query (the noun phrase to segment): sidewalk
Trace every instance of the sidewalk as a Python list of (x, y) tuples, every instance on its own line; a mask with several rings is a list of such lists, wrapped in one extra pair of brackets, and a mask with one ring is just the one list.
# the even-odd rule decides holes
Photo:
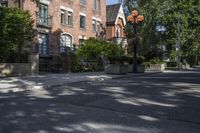
[(119, 78), (137, 75), (143, 75), (157, 73), (155, 72), (148, 72), (136, 74), (130, 73), (126, 75), (110, 75), (106, 74), (103, 72), (89, 72), (87, 73), (76, 73), (58, 74), (50, 74), (31, 76), (13, 77), (4, 78), (0, 79), (0, 93), (17, 92), (35, 89), (42, 89), (51, 87), (64, 85), (64, 84), (81, 82), (88, 81), (101, 81), (115, 78)]

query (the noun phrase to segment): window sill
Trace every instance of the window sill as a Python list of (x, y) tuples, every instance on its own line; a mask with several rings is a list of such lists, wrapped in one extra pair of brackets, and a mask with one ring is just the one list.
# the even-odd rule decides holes
[(61, 24), (63, 23), (59, 24), (64, 27), (66, 27), (66, 24)]
[(86, 31), (86, 28), (80, 28), (80, 30), (85, 31)]
[(67, 1), (69, 4), (73, 4), (73, 0), (69, 0)]
[(80, 4), (81, 9), (82, 8), (86, 8), (86, 4)]
[(73, 25), (66, 25), (67, 27), (72, 28), (73, 28)]

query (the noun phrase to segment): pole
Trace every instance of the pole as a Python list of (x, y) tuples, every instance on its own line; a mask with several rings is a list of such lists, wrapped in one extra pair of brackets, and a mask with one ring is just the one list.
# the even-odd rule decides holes
[(162, 49), (161, 47), (162, 51), (162, 62), (164, 59), (164, 55), (165, 53), (163, 40), (163, 33), (161, 31), (161, 45)]
[(178, 53), (177, 62), (177, 66), (179, 70), (180, 68), (180, 27), (181, 29), (180, 25), (181, 27), (180, 20), (180, 16), (179, 14), (178, 21), (178, 38), (177, 47)]
[(137, 43), (136, 45), (137, 41), (136, 38), (137, 40), (136, 33), (137, 35), (137, 31), (136, 27), (137, 29), (136, 24), (136, 18), (134, 18), (134, 26), (133, 24), (134, 32), (134, 36), (135, 38), (133, 42), (133, 73), (137, 73), (137, 52), (136, 54), (137, 50)]

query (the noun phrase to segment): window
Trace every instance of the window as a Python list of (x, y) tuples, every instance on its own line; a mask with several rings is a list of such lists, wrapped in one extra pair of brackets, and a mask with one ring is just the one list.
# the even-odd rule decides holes
[(101, 11), (101, 4), (100, 0), (93, 0), (93, 9), (97, 11), (99, 14)]
[(97, 0), (97, 10), (99, 14), (101, 11), (101, 4), (100, 0)]
[(117, 37), (121, 37), (121, 28), (118, 24), (116, 27), (116, 31), (115, 36)]
[(6, 1), (2, 3), (0, 3), (2, 7), (8, 7), (8, 2)]
[(99, 33), (101, 30), (101, 24), (98, 20), (97, 25), (97, 32)]
[(93, 9), (96, 10), (97, 9), (96, 5), (97, 7), (96, 3), (96, 0), (93, 0)]
[(39, 45), (38, 46), (39, 50), (39, 54), (46, 55), (48, 52), (48, 45), (47, 34), (45, 34), (39, 33), (38, 38)]
[(60, 52), (65, 52), (67, 47), (70, 48), (72, 48), (72, 37), (68, 34), (64, 34), (62, 35), (61, 36), (61, 41), (60, 48)]
[(40, 4), (39, 11), (39, 22), (43, 24), (48, 24), (48, 6), (46, 5)]
[(67, 19), (68, 17), (67, 21), (67, 25), (72, 26), (73, 24), (73, 13), (69, 11), (68, 12), (68, 16)]
[(80, 16), (80, 27), (81, 29), (85, 29), (85, 16), (81, 15)]
[(93, 32), (96, 32), (96, 20), (93, 20), (93, 26), (92, 24), (93, 30)]
[(61, 24), (65, 25), (66, 23), (66, 11), (65, 10), (61, 10)]
[(86, 5), (86, 0), (80, 0), (80, 4), (82, 5)]

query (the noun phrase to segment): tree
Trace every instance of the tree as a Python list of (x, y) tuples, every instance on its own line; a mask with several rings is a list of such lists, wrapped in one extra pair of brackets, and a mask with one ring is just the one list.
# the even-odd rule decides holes
[(141, 53), (147, 53), (151, 50), (156, 48), (159, 44), (159, 34), (157, 34), (156, 27), (158, 25), (164, 25), (168, 31), (165, 32), (163, 40), (166, 46), (169, 57), (174, 57), (176, 48), (177, 39), (178, 21), (179, 14), (181, 18), (181, 51), (182, 59), (186, 59), (192, 65), (198, 62), (199, 49), (199, 45), (200, 41), (199, 38), (200, 36), (199, 31), (200, 27), (199, 22), (200, 24), (200, 18), (198, 14), (200, 14), (200, 0), (167, 0), (169, 1), (163, 0), (151, 0), (147, 1), (143, 0), (126, 0), (125, 5), (125, 10), (129, 12), (134, 8), (139, 9), (140, 13), (145, 16), (145, 21), (143, 26), (141, 30), (141, 34), (142, 42), (140, 43), (141, 49)]
[(34, 22), (30, 15), (28, 11), (24, 11), (20, 9), (16, 8), (4, 8), (0, 7), (0, 38), (1, 36), (0, 43), (0, 61), (4, 61), (8, 60), (5, 58), (15, 58), (7, 56), (13, 54), (18, 56), (20, 59), (20, 54), (24, 52), (25, 41), (33, 41), (33, 39), (35, 35), (35, 31), (33, 28), (33, 24)]
[(197, 51), (199, 46), (200, 40), (198, 39), (200, 35), (199, 32), (200, 27), (199, 22), (200, 24), (200, 18), (198, 14), (200, 13), (200, 4), (199, 0), (171, 0), (168, 4), (168, 10), (164, 10), (164, 14), (162, 17), (162, 22), (166, 24), (168, 30), (167, 34), (166, 39), (168, 46), (168, 50), (171, 51), (175, 50), (177, 39), (177, 27), (178, 16), (180, 16), (181, 20), (181, 35), (180, 33), (181, 41), (181, 53), (182, 59), (186, 59), (189, 64), (192, 65), (196, 63), (194, 58), (197, 57), (198, 51)]
[[(129, 13), (134, 9), (138, 9), (140, 13), (140, 14), (144, 15), (145, 19), (144, 23), (143, 24), (139, 26), (138, 31), (140, 33), (139, 35), (141, 39), (139, 46), (140, 47), (138, 52), (144, 55), (144, 54), (149, 52), (150, 48), (154, 47), (154, 44), (156, 47), (156, 42), (157, 44), (159, 38), (154, 36), (156, 36), (156, 31), (155, 31), (158, 18), (159, 18), (160, 9), (162, 4), (160, 0), (151, 0), (147, 1), (137, 0), (127, 0), (125, 3), (125, 8), (126, 12), (128, 12), (126, 15), (130, 15), (128, 14)], [(131, 27), (129, 25), (125, 26), (129, 29), (131, 29)], [(129, 32), (133, 30), (127, 30)]]

